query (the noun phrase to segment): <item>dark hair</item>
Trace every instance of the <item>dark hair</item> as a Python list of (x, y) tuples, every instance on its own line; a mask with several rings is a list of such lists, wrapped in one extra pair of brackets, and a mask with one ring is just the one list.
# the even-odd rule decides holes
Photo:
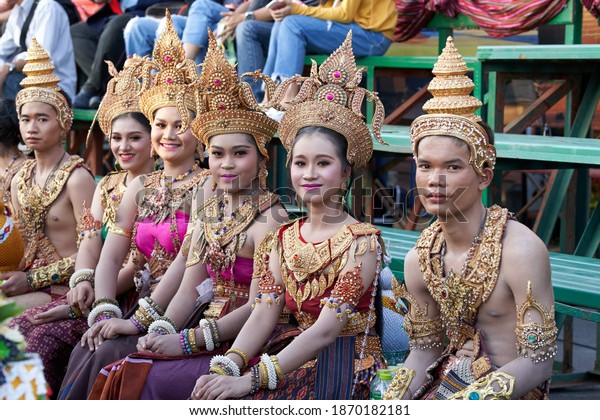
[(483, 128), (486, 133), (488, 137), (489, 143), (492, 145), (494, 145), (495, 138), (493, 137), (495, 136), (494, 132), (490, 126), (483, 120), (479, 122), (479, 125)]
[(7, 147), (13, 147), (18, 145), (20, 141), (19, 121), (14, 100), (8, 99), (0, 99), (0, 142)]
[[(150, 123), (143, 113), (137, 112), (129, 112), (127, 113), (121, 114), (113, 118), (112, 123), (116, 121), (120, 119), (130, 118), (134, 120), (140, 124), (149, 135), (151, 128)], [(112, 124), (111, 125), (111, 132), (112, 130)]]

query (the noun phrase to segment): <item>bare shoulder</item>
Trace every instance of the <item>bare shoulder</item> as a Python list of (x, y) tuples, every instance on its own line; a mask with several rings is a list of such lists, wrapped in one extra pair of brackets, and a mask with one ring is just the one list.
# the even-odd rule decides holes
[(287, 222), (289, 218), (288, 214), (284, 207), (280, 204), (275, 204), (264, 211), (257, 216), (253, 225), (252, 233), (255, 238), (257, 243), (269, 232), (277, 230), (281, 224)]
[(74, 168), (69, 177), (67, 183), (67, 188), (76, 187), (76, 188), (83, 187), (90, 188), (92, 185), (95, 190), (95, 182), (94, 178), (90, 172), (84, 167), (79, 166)]
[(547, 248), (543, 241), (532, 231), (524, 225), (511, 219), (507, 224), (503, 239), (503, 253), (502, 257), (503, 265), (510, 264), (534, 264), (541, 263), (545, 264), (549, 261), (549, 257)]
[(424, 287), (423, 277), (419, 265), (419, 257), (415, 247), (413, 247), (407, 252), (404, 263), (404, 270), (405, 282), (408, 289), (420, 289)]

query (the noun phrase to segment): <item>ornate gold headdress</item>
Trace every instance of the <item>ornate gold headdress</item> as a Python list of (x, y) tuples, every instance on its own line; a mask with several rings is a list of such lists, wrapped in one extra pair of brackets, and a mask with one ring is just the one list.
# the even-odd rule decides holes
[(60, 88), (58, 85), (60, 78), (52, 73), (55, 68), (51, 62), (48, 54), (38, 42), (34, 36), (26, 53), (26, 63), (23, 68), (23, 72), (26, 76), (19, 84), (24, 88), (18, 92), (15, 100), (18, 114), (20, 118), (21, 107), (26, 103), (33, 102), (40, 102), (48, 104), (54, 107), (57, 112), (57, 117), (60, 125), (63, 130), (68, 131), (72, 125), (73, 115), (72, 111), (68, 104), (67, 100), (60, 92)]
[(297, 133), (300, 129), (310, 126), (319, 126), (331, 129), (343, 135), (348, 143), (347, 160), (355, 167), (360, 167), (366, 164), (372, 155), (373, 147), (373, 139), (361, 112), (361, 108), (365, 95), (369, 101), (375, 102), (375, 112), (372, 123), (373, 136), (380, 144), (387, 144), (382, 140), (380, 132), (384, 117), (384, 108), (376, 93), (358, 87), (364, 68), (357, 68), (352, 48), (352, 32), (350, 31), (342, 45), (325, 60), (317, 71), (317, 63), (313, 61), (309, 77), (296, 76), (287, 80), (278, 86), (271, 103), (280, 108), (282, 99), (291, 83), (302, 83), (300, 91), (291, 103), (292, 107), (286, 111), (281, 121), (279, 131), (281, 140), (288, 153), (288, 159)]
[(487, 133), (479, 123), (482, 119), (473, 113), (483, 105), (479, 100), (471, 95), (474, 88), (473, 82), (466, 74), (468, 70), (465, 62), (457, 51), (452, 37), (448, 37), (445, 47), (433, 69), (434, 77), (427, 88), (434, 96), (426, 102), (422, 109), (428, 113), (415, 119), (411, 125), (410, 134), (413, 153), (416, 158), (418, 142), (425, 137), (439, 135), (455, 137), (467, 143), (470, 149), (470, 163), (478, 174), (483, 175), (483, 169), (487, 167), (494, 168), (496, 157), (496, 149), (489, 141)]
[(209, 42), (206, 56), (200, 76), (200, 91), (197, 116), (192, 123), (192, 130), (197, 138), (208, 148), (210, 138), (215, 135), (230, 133), (245, 133), (253, 136), (259, 150), (263, 156), (268, 157), (266, 146), (276, 133), (278, 127), (278, 123), (264, 114), (253, 93), (249, 84), (240, 80), (248, 75), (256, 80), (261, 79), (265, 81), (267, 98), (275, 88), (274, 82), (267, 76), (257, 71), (243, 74), (240, 79), (235, 69), (227, 60), (214, 35), (209, 29)]
[(135, 54), (134, 56), (127, 59), (121, 72), (117, 71), (113, 63), (109, 61), (105, 61), (108, 66), (109, 72), (113, 78), (108, 82), (106, 93), (98, 109), (96, 117), (103, 132), (108, 136), (110, 135), (113, 119), (118, 116), (127, 113), (142, 112), (139, 101), (139, 96), (141, 88), (141, 84), (139, 79), (141, 76), (142, 64), (147, 60)]
[(190, 120), (189, 111), (196, 112), (196, 102), (198, 78), (198, 72), (194, 61), (190, 59), (185, 59), (185, 51), (173, 25), (169, 11), (166, 9), (166, 27), (164, 31), (156, 42), (153, 52), (153, 60), (144, 62), (142, 68), (142, 91), (140, 95), (140, 104), (142, 111), (151, 123), (154, 119), (154, 114), (156, 110), (166, 107), (177, 107), (182, 119), (182, 126), (178, 134), (185, 132), (189, 127)]

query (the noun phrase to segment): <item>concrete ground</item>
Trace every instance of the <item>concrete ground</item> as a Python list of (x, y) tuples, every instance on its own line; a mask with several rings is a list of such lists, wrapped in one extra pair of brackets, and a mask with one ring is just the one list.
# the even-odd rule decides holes
[[(574, 371), (580, 372), (592, 370), (594, 366), (596, 355), (596, 324), (592, 322), (578, 319), (574, 319), (574, 330), (573, 361)], [(600, 375), (592, 383), (584, 384), (560, 384), (556, 383), (551, 385), (550, 399), (555, 400), (600, 400)], [(562, 330), (559, 339), (559, 352), (556, 360), (562, 360)]]

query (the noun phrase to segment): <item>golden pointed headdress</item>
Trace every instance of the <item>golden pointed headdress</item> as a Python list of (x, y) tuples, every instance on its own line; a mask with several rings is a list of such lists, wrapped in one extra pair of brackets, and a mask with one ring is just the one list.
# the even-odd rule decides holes
[(122, 71), (117, 71), (114, 65), (111, 61), (105, 61), (108, 66), (109, 74), (114, 77), (108, 82), (106, 92), (98, 109), (96, 117), (102, 130), (107, 137), (111, 134), (112, 122), (114, 118), (127, 113), (138, 113), (142, 112), (140, 107), (139, 96), (141, 88), (141, 84), (140, 80), (142, 68), (145, 59), (137, 55), (126, 59)]
[(155, 44), (152, 60), (143, 63), (142, 72), (142, 90), (140, 96), (140, 104), (142, 111), (151, 123), (154, 119), (154, 114), (156, 110), (167, 107), (177, 107), (182, 120), (182, 126), (179, 133), (185, 132), (189, 127), (190, 122), (189, 111), (196, 112), (196, 102), (198, 78), (198, 71), (193, 60), (185, 58), (185, 51), (173, 25), (169, 11), (166, 9), (166, 28)]
[(15, 100), (18, 114), (20, 118), (21, 107), (26, 103), (33, 102), (40, 102), (48, 104), (52, 106), (56, 109), (58, 122), (63, 130), (68, 131), (72, 125), (73, 115), (72, 111), (68, 104), (67, 99), (60, 92), (60, 88), (58, 85), (59, 77), (52, 73), (55, 68), (51, 62), (48, 54), (38, 42), (34, 36), (26, 53), (26, 63), (23, 69), (23, 73), (27, 76), (19, 83), (24, 88), (18, 92)]
[(218, 134), (235, 133), (243, 133), (252, 135), (262, 156), (268, 157), (266, 146), (276, 133), (278, 127), (278, 123), (264, 114), (258, 104), (249, 84), (240, 80), (247, 76), (265, 81), (267, 98), (275, 88), (274, 82), (267, 76), (257, 71), (250, 73), (246, 73), (239, 77), (236, 70), (227, 60), (213, 33), (209, 30), (209, 40), (207, 53), (200, 76), (200, 91), (197, 116), (192, 123), (192, 130), (197, 138), (208, 148), (210, 138)]
[(457, 51), (452, 37), (448, 37), (445, 47), (433, 69), (434, 77), (427, 88), (434, 96), (426, 102), (422, 109), (428, 114), (417, 117), (411, 125), (410, 134), (413, 153), (417, 157), (418, 142), (426, 137), (439, 135), (455, 137), (468, 144), (470, 151), (470, 163), (478, 174), (483, 175), (483, 169), (487, 167), (494, 168), (496, 157), (496, 148), (490, 143), (487, 133), (479, 123), (482, 119), (473, 113), (483, 105), (479, 100), (471, 95), (474, 88), (474, 83), (466, 74), (468, 70), (465, 62)]
[(357, 68), (352, 48), (352, 32), (350, 31), (342, 45), (325, 60), (317, 71), (317, 63), (313, 60), (310, 77), (296, 76), (287, 80), (278, 86), (271, 103), (275, 106), (281, 101), (291, 83), (302, 83), (299, 93), (291, 103), (292, 107), (286, 111), (281, 121), (279, 130), (280, 138), (290, 157), (291, 149), (297, 133), (300, 129), (310, 126), (319, 126), (331, 129), (343, 135), (348, 142), (347, 161), (356, 168), (366, 165), (372, 154), (373, 148), (373, 139), (361, 112), (362, 103), (365, 97), (375, 103), (375, 112), (372, 123), (373, 137), (382, 144), (386, 144), (381, 137), (380, 132), (384, 117), (383, 105), (376, 94), (358, 86), (362, 78), (363, 68)]

